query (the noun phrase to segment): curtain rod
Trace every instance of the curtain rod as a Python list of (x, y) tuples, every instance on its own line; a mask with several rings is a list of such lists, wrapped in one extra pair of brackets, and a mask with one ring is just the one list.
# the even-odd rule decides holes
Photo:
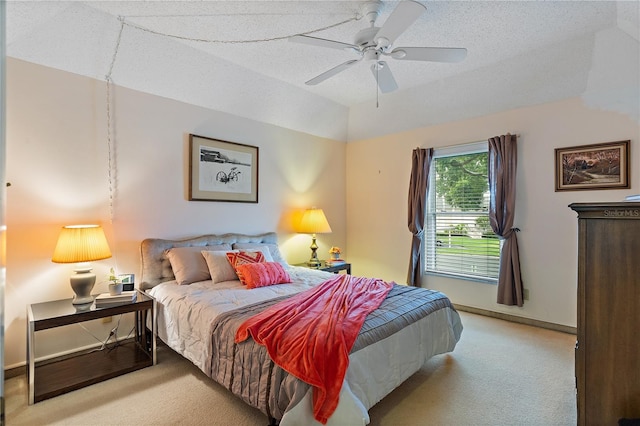
[[(446, 147), (451, 147), (467, 145), (479, 143), (488, 141), (489, 137), (485, 139), (481, 139), (473, 141), (457, 143), (446, 145)], [(521, 135), (519, 134), (512, 134), (512, 136), (517, 136), (515, 137), (519, 139)], [(420, 148), (419, 146), (415, 148)]]
[[(485, 138), (487, 139), (484, 139), (468, 142), (449, 144), (443, 145), (445, 146), (440, 146), (436, 147), (432, 146), (432, 148), (436, 150), (451, 149), (455, 149), (459, 147), (462, 147), (466, 145), (481, 144), (479, 143), (488, 142), (489, 138)], [(520, 134), (512, 134), (512, 136), (516, 136), (517, 140), (518, 139), (520, 138)], [(416, 149), (423, 149), (419, 146), (417, 146)]]

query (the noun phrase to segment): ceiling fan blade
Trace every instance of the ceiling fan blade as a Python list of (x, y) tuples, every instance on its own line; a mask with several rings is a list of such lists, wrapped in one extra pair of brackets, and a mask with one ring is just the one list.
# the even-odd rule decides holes
[(360, 51), (356, 45), (325, 39), (313, 37), (302, 35), (297, 35), (288, 38), (288, 41), (316, 46), (349, 51), (351, 50)]
[(382, 93), (388, 93), (397, 90), (398, 86), (389, 67), (387, 63), (383, 61), (378, 61), (371, 66), (371, 69), (376, 80), (379, 88)]
[(363, 58), (358, 58), (360, 59), (350, 60), (339, 65), (305, 82), (306, 85), (316, 85), (341, 72), (347, 69), (353, 65), (361, 60)]
[(397, 60), (445, 62), (459, 62), (465, 59), (468, 50), (464, 48), (449, 48), (427, 47), (399, 47), (387, 54)]
[(409, 0), (405, 0), (400, 2), (396, 8), (385, 22), (374, 38), (374, 40), (377, 44), (378, 47), (386, 47), (392, 44), (400, 34), (401, 34), (412, 24), (413, 24), (426, 9), (426, 7), (420, 3)]

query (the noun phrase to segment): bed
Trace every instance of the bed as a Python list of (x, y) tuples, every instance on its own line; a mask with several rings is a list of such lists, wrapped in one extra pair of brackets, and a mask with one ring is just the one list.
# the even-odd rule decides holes
[[(346, 372), (340, 386), (337, 406), (327, 419), (314, 418), (314, 388), (288, 373), (272, 361), (266, 349), (249, 338), (246, 342), (238, 343), (232, 341), (239, 324), (265, 309), (296, 297), (302, 293), (316, 290), (338, 276), (326, 272), (288, 265), (280, 253), (275, 232), (256, 235), (231, 234), (202, 236), (183, 240), (147, 239), (141, 243), (142, 278), (139, 287), (157, 300), (157, 321), (158, 337), (172, 349), (191, 361), (208, 376), (220, 383), (248, 404), (261, 410), (272, 424), (289, 425), (345, 425), (365, 425), (369, 423), (368, 410), (423, 366), (432, 356), (453, 351), (462, 331), (460, 317), (446, 296), (438, 292), (390, 283), (390, 292), (377, 309), (367, 316), (348, 358)], [(249, 288), (241, 282), (229, 262), (228, 253), (252, 254), (279, 271), (283, 270), (291, 282)], [(365, 278), (344, 277), (344, 281), (369, 280)]]

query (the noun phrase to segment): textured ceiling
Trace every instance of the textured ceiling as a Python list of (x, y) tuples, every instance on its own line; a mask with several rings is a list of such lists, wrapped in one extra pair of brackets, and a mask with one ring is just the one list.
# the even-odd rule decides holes
[[(112, 75), (114, 82), (124, 86), (335, 139), (356, 139), (490, 112), (581, 95), (586, 89), (596, 34), (614, 28), (638, 44), (638, 2), (542, 1), (456, 1), (422, 2), (428, 10), (395, 41), (394, 46), (466, 47), (468, 54), (463, 62), (450, 64), (388, 60), (400, 90), (387, 95), (377, 93), (374, 77), (364, 61), (316, 86), (305, 86), (304, 81), (356, 56), (350, 52), (288, 42), (286, 38), (268, 41), (329, 26), (347, 20), (352, 21), (311, 35), (352, 44), (355, 33), (369, 25), (366, 19), (360, 19), (361, 1), (8, 1), (7, 6), (7, 35), (9, 56), (104, 80), (114, 56), (120, 28), (124, 24)], [(388, 126), (366, 124), (380, 112), (399, 116)], [(375, 25), (382, 25), (399, 2), (385, 2)], [(409, 110), (419, 108), (431, 114), (431, 121), (412, 120)], [(481, 105), (480, 99), (486, 99), (489, 87), (501, 95), (500, 102)], [(198, 82), (215, 83), (216, 90), (198, 86)], [(223, 43), (222, 41), (259, 40), (251, 43)], [(263, 102), (271, 102), (277, 111), (267, 109)], [(186, 39), (200, 39), (216, 42), (197, 42)]]

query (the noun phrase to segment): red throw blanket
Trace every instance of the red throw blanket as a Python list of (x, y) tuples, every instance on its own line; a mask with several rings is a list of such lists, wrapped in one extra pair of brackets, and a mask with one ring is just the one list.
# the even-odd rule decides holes
[(303, 292), (273, 306), (245, 321), (237, 331), (235, 341), (239, 343), (247, 339), (250, 333), (256, 342), (265, 346), (274, 362), (285, 370), (314, 387), (313, 400), (313, 411), (315, 420), (325, 424), (338, 405), (340, 392), (349, 362), (349, 353), (368, 314), (377, 308), (394, 285), (378, 279), (355, 277), (348, 275), (337, 275), (312, 289)]

